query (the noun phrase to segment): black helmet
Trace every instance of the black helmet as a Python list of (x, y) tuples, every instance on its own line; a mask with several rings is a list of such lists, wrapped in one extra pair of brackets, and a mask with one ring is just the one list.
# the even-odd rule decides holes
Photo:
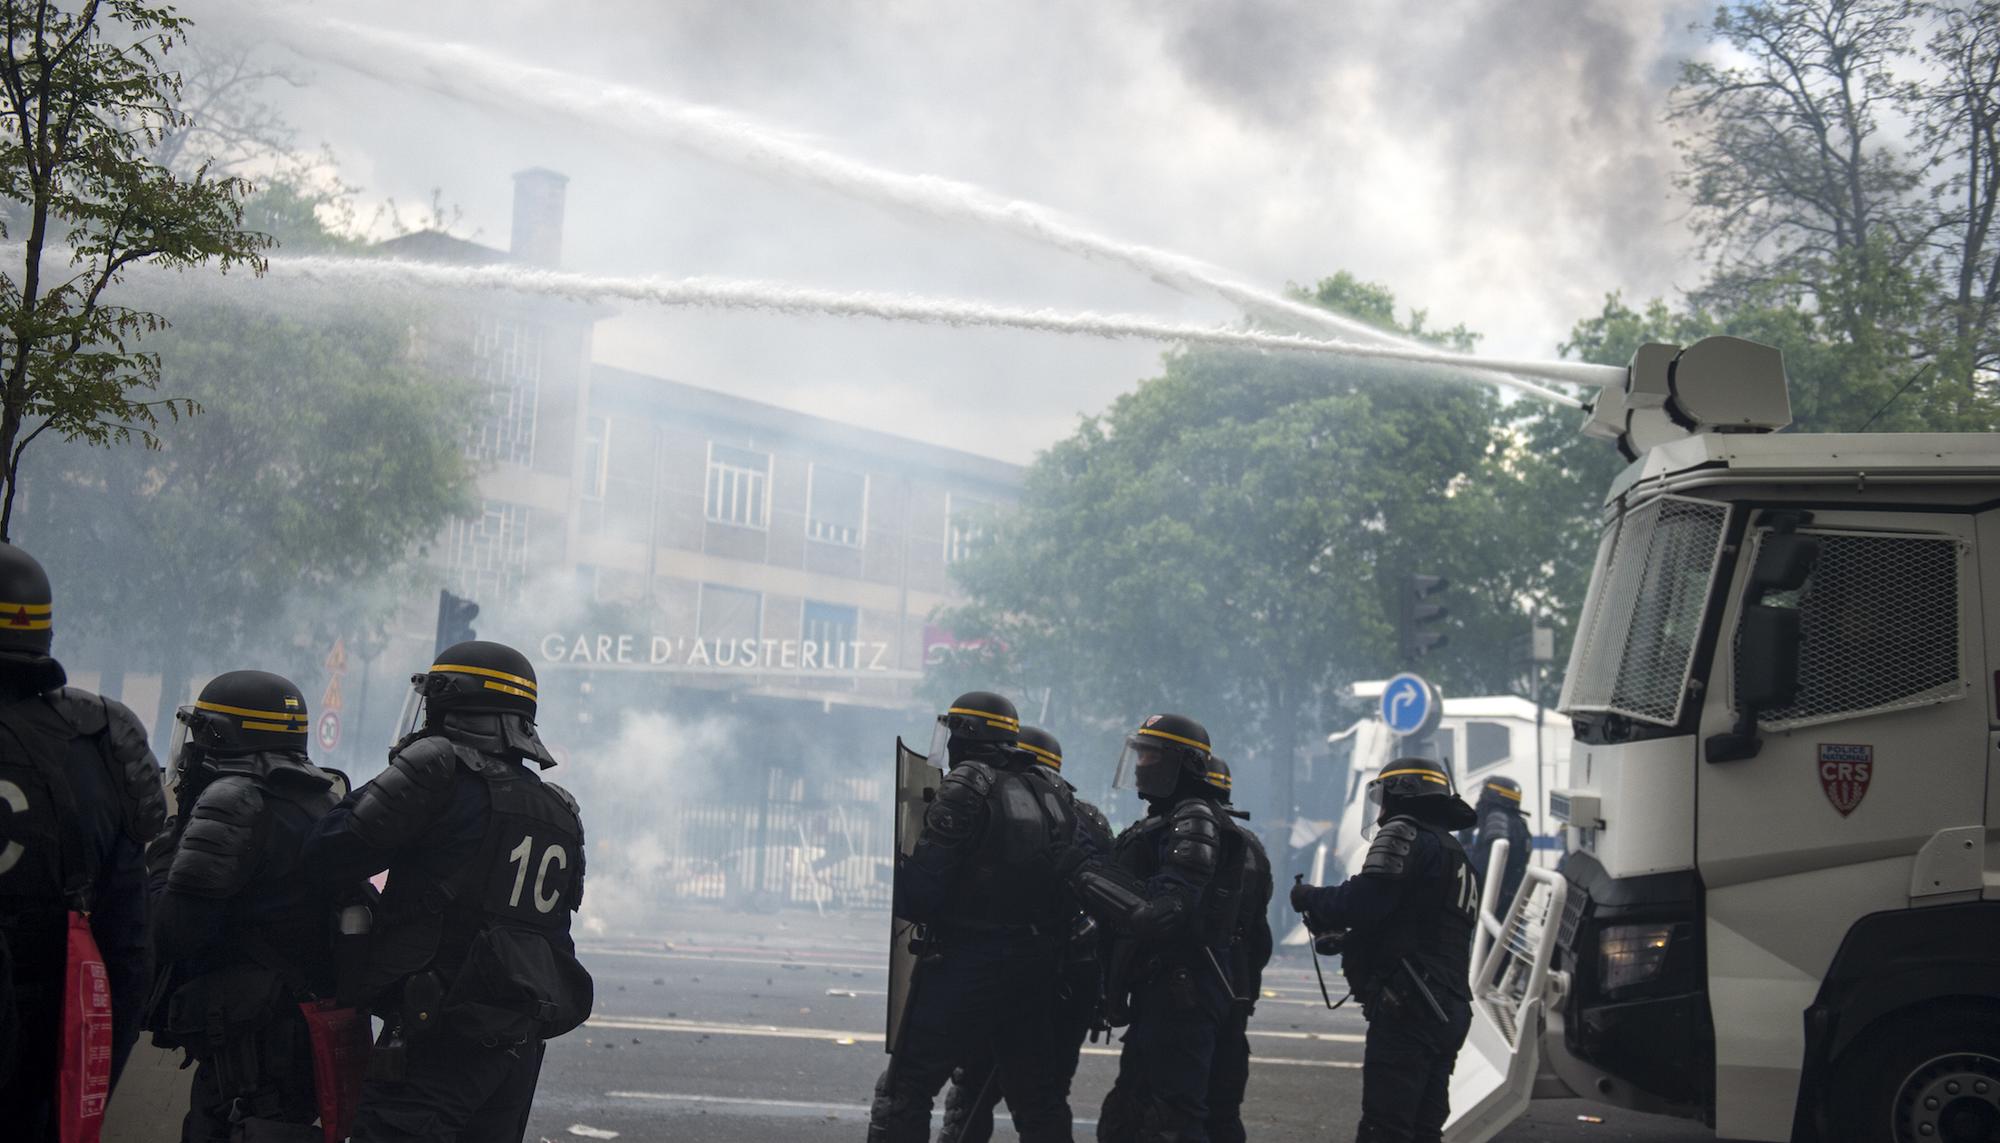
[(1211, 754), (1203, 778), (1207, 784), (1218, 791), (1218, 801), (1224, 804), (1231, 803), (1233, 782), (1231, 768), (1227, 762), (1219, 756)]
[(1146, 799), (1168, 798), (1182, 788), (1183, 778), (1192, 779), (1212, 794), (1217, 788), (1207, 778), (1211, 756), (1209, 732), (1192, 718), (1175, 714), (1155, 714), (1147, 717), (1126, 740), (1114, 781), (1120, 788), (1134, 788)]
[(1502, 776), (1495, 776), (1485, 780), (1480, 790), (1479, 801), (1482, 808), (1492, 803), (1519, 812), (1523, 798), (1522, 788), (1516, 780)]
[(39, 665), (48, 659), (52, 644), (52, 588), (46, 572), (35, 558), (17, 546), (0, 541), (0, 656)]
[(984, 747), (1007, 747), (1017, 744), (1021, 728), (1017, 709), (1011, 701), (994, 692), (975, 691), (959, 695), (937, 719), (929, 757), (935, 761), (957, 761), (961, 756)]
[(1039, 727), (1023, 725), (1019, 732), (1017, 745), (1037, 762), (1060, 772), (1062, 768), (1063, 757), (1061, 744), (1051, 733)]
[(1403, 757), (1390, 762), (1368, 783), (1367, 794), (1370, 809), (1375, 811), (1364, 824), (1363, 837), (1372, 836), (1374, 826), (1386, 818), (1406, 814), (1453, 830), (1471, 827), (1477, 819), (1473, 810), (1458, 797), (1449, 768), (1439, 761), (1418, 757)]
[(474, 640), (455, 644), (440, 652), (428, 672), (413, 676), (412, 681), (424, 701), (427, 721), (431, 716), (458, 711), (477, 711), (520, 714), (532, 722), (537, 714), (538, 689), (533, 667), (524, 654), (501, 643)]
[(178, 725), (170, 756), (176, 770), (184, 769), (188, 749), (210, 756), (232, 756), (268, 751), (306, 753), (308, 746), (308, 710), (301, 690), (289, 680), (272, 672), (240, 670), (221, 674), (204, 686), (194, 704), (176, 710)]

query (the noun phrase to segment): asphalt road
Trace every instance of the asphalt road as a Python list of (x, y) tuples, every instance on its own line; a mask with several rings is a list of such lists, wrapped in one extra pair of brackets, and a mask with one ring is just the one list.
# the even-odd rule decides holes
[[(528, 1139), (618, 1138), (636, 1143), (673, 1140), (809, 1143), (863, 1138), (871, 1087), (882, 1066), (885, 918), (875, 914), (754, 916), (717, 912), (690, 916), (669, 935), (584, 938), (582, 955), (597, 980), (596, 1012), (589, 1024), (549, 1046)], [(1358, 1014), (1325, 1012), (1308, 962), (1274, 964), (1250, 1031), (1255, 1057), (1245, 1115), (1253, 1140), (1281, 1143), (1351, 1139), (1359, 1109), (1363, 1023)], [(1528, 1117), (1498, 1137), (1505, 1143), (1569, 1140), (1694, 1143), (1715, 1138), (1702, 1126), (1566, 1100), (1538, 1104)], [(1073, 1093), (1079, 1140), (1093, 1137), (1096, 1107), (1116, 1072), (1115, 1044), (1087, 1045)]]

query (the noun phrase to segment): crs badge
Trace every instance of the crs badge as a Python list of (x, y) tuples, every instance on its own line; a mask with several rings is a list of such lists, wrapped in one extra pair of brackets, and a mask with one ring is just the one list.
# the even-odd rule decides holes
[(1830, 803), (1844, 817), (1850, 815), (1865, 797), (1872, 777), (1873, 745), (1820, 743), (1818, 747), (1818, 762), (1819, 780)]

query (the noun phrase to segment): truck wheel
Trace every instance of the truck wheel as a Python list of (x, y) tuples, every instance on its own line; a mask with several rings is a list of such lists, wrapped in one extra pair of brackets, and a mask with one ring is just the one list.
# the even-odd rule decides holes
[(1932, 1010), (1923, 1017), (1904, 1017), (1872, 1029), (1835, 1065), (1830, 1139), (1847, 1143), (2000, 1143), (2000, 1009), (1972, 1007), (1952, 1010)]

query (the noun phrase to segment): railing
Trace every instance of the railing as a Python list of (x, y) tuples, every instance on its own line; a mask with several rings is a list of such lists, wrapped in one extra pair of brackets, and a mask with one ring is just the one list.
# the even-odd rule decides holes
[[(1471, 1026), (1453, 1074), (1450, 1093), (1451, 1112), (1442, 1136), (1449, 1143), (1485, 1143), (1509, 1125), (1528, 1107), (1538, 1070), (1542, 1016), (1546, 1007), (1559, 1002), (1562, 979), (1550, 968), (1569, 891), (1568, 882), (1557, 872), (1529, 865), (1520, 889), (1501, 920), (1493, 921), (1488, 910), (1497, 897), (1497, 888), (1484, 888), (1470, 981), (1474, 1008)], [(1504, 856), (1496, 845), (1493, 869), (1504, 869)]]
[(592, 877), (601, 869), (650, 901), (691, 900), (843, 908), (888, 908), (891, 896), (893, 864), (888, 824), (874, 806), (771, 804), (761, 805), (689, 804), (622, 814), (617, 808), (600, 811), (588, 826)]
[(1473, 948), (1470, 960), (1472, 985), (1476, 994), (1478, 986), (1479, 970), (1494, 939), (1504, 929), (1504, 918), (1496, 914), (1496, 905), (1504, 876), (1495, 876), (1496, 871), (1504, 871), (1512, 844), (1503, 838), (1493, 841), (1486, 864), (1487, 874), (1481, 886), (1478, 917), (1473, 937)]

